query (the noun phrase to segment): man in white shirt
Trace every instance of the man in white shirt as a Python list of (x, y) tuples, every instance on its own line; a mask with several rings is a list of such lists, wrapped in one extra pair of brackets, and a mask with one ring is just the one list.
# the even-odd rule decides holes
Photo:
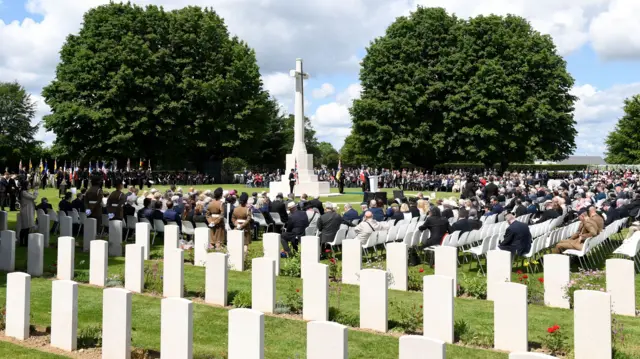
[(355, 227), (356, 239), (360, 240), (362, 244), (366, 244), (366, 243), (370, 236), (372, 234), (376, 231), (384, 230), (388, 230), (391, 222), (379, 222), (373, 219), (373, 214), (369, 211), (364, 212), (364, 220)]

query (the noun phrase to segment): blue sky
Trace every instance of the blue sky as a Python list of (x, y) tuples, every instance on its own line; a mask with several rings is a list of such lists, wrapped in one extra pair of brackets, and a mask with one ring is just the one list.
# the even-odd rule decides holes
[[(190, 5), (211, 6), (224, 18), (231, 32), (238, 35), (255, 48), (266, 88), (278, 99), (284, 111), (293, 111), (293, 80), (287, 76), (297, 57), (302, 57), (311, 79), (306, 82), (306, 115), (310, 117), (320, 139), (340, 148), (344, 138), (350, 131), (349, 108), (353, 99), (359, 97), (358, 64), (370, 40), (383, 34), (385, 29), (397, 16), (406, 15), (418, 5), (444, 7), (462, 17), (493, 13), (513, 13), (527, 18), (536, 29), (553, 37), (559, 52), (567, 59), (568, 69), (577, 82), (572, 92), (579, 97), (575, 113), (578, 132), (576, 155), (602, 155), (605, 150), (603, 140), (622, 114), (621, 109), (623, 98), (640, 93), (640, 41), (636, 40), (640, 27), (637, 15), (640, 11), (640, 1), (632, 0), (430, 0), (133, 0), (132, 3), (161, 5), (168, 9)], [(0, 0), (0, 81), (18, 81), (25, 85), (38, 104), (38, 118), (50, 111), (40, 96), (41, 88), (53, 79), (59, 50), (67, 35), (79, 29), (83, 13), (91, 7), (103, 4), (109, 0)], [(54, 141), (55, 135), (41, 130), (37, 137), (48, 143)]]

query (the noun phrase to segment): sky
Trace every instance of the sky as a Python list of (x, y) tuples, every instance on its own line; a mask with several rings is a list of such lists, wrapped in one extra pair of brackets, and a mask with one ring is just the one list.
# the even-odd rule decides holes
[[(288, 71), (295, 68), (295, 58), (303, 58), (305, 71), (311, 76), (305, 83), (305, 115), (310, 117), (320, 141), (330, 142), (339, 150), (350, 130), (349, 106), (360, 95), (359, 64), (370, 41), (383, 34), (388, 25), (398, 16), (407, 15), (419, 5), (443, 7), (463, 18), (484, 14), (514, 14), (526, 17), (538, 31), (552, 36), (576, 83), (572, 91), (579, 99), (575, 107), (578, 134), (576, 155), (603, 155), (606, 150), (604, 140), (622, 114), (623, 99), (640, 93), (640, 23), (637, 16), (640, 12), (640, 0), (320, 0), (131, 0), (138, 5), (156, 4), (171, 9), (192, 5), (212, 7), (224, 18), (230, 32), (240, 37), (256, 50), (265, 88), (277, 99), (284, 111), (293, 113), (294, 82)], [(41, 89), (54, 78), (59, 51), (67, 35), (80, 29), (83, 14), (90, 8), (110, 2), (106, 0), (0, 0), (0, 81), (18, 81), (28, 89), (37, 105), (37, 122), (50, 110), (41, 97)], [(36, 137), (49, 145), (56, 137), (41, 128)]]

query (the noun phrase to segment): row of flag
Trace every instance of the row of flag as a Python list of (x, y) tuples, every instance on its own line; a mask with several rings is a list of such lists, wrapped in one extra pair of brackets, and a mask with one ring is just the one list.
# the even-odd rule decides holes
[[(94, 168), (91, 160), (89, 163), (88, 170), (90, 174), (91, 173), (96, 171), (101, 172), (106, 172), (107, 169), (106, 164), (108, 162), (104, 161), (96, 161)], [(65, 161), (62, 168), (64, 172), (70, 171), (75, 172), (79, 171), (80, 167), (80, 161), (72, 161), (67, 168), (67, 161)], [(41, 158), (39, 165), (37, 167), (40, 173), (49, 173), (48, 164), (47, 160), (43, 161)], [(114, 159), (110, 164), (109, 169), (111, 171), (117, 171), (117, 160)], [(30, 172), (34, 169), (31, 159), (29, 159), (28, 168), (28, 172)], [(128, 159), (127, 162), (126, 170), (129, 171), (131, 170), (130, 159)], [(54, 163), (53, 170), (58, 169), (57, 159), (54, 159)], [(139, 165), (140, 169), (144, 167), (144, 161), (140, 159)], [(19, 165), (19, 169), (23, 169), (23, 164), (21, 159)], [(148, 164), (148, 169), (151, 170), (151, 162), (149, 159)]]

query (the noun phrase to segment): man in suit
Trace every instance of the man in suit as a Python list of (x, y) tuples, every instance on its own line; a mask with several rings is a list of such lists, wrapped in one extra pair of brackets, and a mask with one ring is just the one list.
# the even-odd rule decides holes
[(559, 214), (558, 211), (553, 208), (553, 202), (549, 200), (548, 200), (546, 201), (545, 202), (545, 210), (542, 214), (540, 218), (536, 223), (542, 223), (547, 221), (551, 219), (554, 219), (560, 216), (560, 212)]
[(497, 197), (491, 197), (491, 210), (492, 214), (499, 214), (503, 212), (504, 210), (502, 206), (498, 201)]
[(333, 204), (328, 202), (326, 205), (326, 210), (324, 214), (320, 217), (317, 223), (317, 228), (320, 232), (320, 240), (321, 244), (329, 243), (333, 241), (342, 223), (342, 217), (336, 212)]
[(285, 231), (281, 237), (281, 243), (285, 253), (289, 256), (292, 253), (288, 243), (290, 242), (294, 251), (298, 252), (298, 242), (300, 237), (304, 235), (305, 231), (309, 224), (309, 221), (307, 215), (304, 211), (297, 209), (294, 202), (290, 202), (287, 206), (290, 212), (290, 215), (287, 222)]
[(422, 231), (429, 229), (430, 233), (430, 237), (425, 245), (425, 247), (442, 244), (441, 243), (445, 235), (452, 232), (450, 226), (449, 221), (445, 218), (441, 216), (440, 209), (437, 207), (432, 207), (429, 212), (429, 215), (426, 220), (424, 224), (417, 228)]
[(345, 222), (351, 223), (354, 220), (360, 219), (360, 216), (356, 210), (352, 208), (351, 204), (347, 203), (344, 205), (344, 209), (343, 220)]
[(73, 211), (73, 207), (71, 203), (72, 193), (70, 192), (66, 192), (64, 197), (59, 204), (59, 214), (63, 212), (66, 216), (70, 216)]
[(375, 200), (371, 200), (369, 206), (369, 210), (373, 215), (373, 217), (376, 221), (381, 222), (385, 220), (385, 218), (383, 210), (377, 206), (377, 202)]
[(73, 208), (77, 210), (79, 214), (80, 213), (84, 213), (86, 208), (84, 204), (83, 198), (85, 194), (86, 190), (82, 189), (81, 191), (76, 194), (76, 199), (73, 200), (71, 204)]
[(494, 182), (494, 180), (493, 176), (490, 176), (486, 185), (483, 190), (484, 199), (486, 200), (492, 197), (497, 197), (499, 194), (499, 190), (497, 186)]
[(527, 214), (527, 208), (522, 204), (522, 200), (520, 198), (516, 198), (514, 201), (515, 205), (513, 209), (513, 212), (516, 217), (516, 218), (524, 215)]
[(282, 222), (282, 223), (286, 224), (288, 220), (288, 215), (285, 202), (283, 200), (283, 195), (282, 193), (278, 193), (275, 200), (271, 204), (271, 212), (278, 213)]
[(462, 235), (462, 233), (469, 232), (473, 229), (472, 224), (468, 218), (468, 212), (466, 209), (462, 208), (459, 211), (458, 217), (459, 219), (451, 225), (451, 232), (460, 231)]
[(522, 222), (516, 221), (514, 214), (507, 214), (506, 218), (505, 218), (509, 225), (506, 230), (504, 240), (499, 244), (499, 249), (511, 252), (513, 260), (516, 254), (521, 256), (527, 254), (530, 250), (532, 242), (532, 236), (528, 226)]
[(174, 205), (173, 201), (169, 200), (166, 203), (167, 209), (164, 213), (163, 215), (163, 219), (165, 222), (176, 222), (177, 226), (181, 229), (181, 219), (179, 214), (173, 209)]
[(617, 220), (621, 218), (619, 210), (613, 207), (610, 202), (606, 201), (605, 201), (602, 206), (603, 209), (606, 213), (606, 221), (604, 222), (604, 226), (607, 226)]
[(594, 237), (600, 233), (599, 227), (596, 221), (590, 215), (591, 208), (593, 209), (594, 214), (602, 219), (595, 211), (595, 207), (592, 206), (588, 211), (584, 211), (578, 216), (581, 223), (577, 232), (567, 239), (559, 242), (552, 251), (554, 253), (562, 253), (568, 249), (572, 249), (581, 250), (586, 239)]
[(306, 202), (305, 201), (304, 208), (305, 210), (310, 208), (314, 208), (317, 209), (321, 216), (322, 215), (324, 214), (324, 210), (322, 202), (317, 198), (314, 198), (310, 200)]
[(8, 186), (7, 190), (9, 197), (10, 212), (11, 211), (16, 211), (16, 204), (17, 200), (18, 188), (15, 174), (12, 174), (8, 180)]

